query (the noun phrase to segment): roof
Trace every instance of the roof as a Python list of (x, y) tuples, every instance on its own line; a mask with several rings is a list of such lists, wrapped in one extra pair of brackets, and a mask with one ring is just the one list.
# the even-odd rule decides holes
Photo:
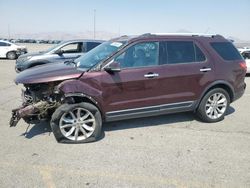
[(147, 38), (153, 37), (151, 38), (160, 37), (184, 37), (182, 38), (189, 37), (203, 37), (216, 38), (214, 37), (222, 38), (222, 36), (217, 34), (213, 34), (199, 33), (144, 33), (146, 34), (138, 35), (132, 35), (128, 36), (126, 35), (116, 38), (110, 40), (113, 41), (133, 41), (138, 39)]
[(89, 39), (75, 39), (71, 40), (66, 40), (62, 42), (97, 42), (101, 43), (105, 42), (105, 40), (101, 40)]
[(149, 33), (150, 35), (163, 36), (163, 35), (166, 36), (198, 36), (209, 37), (218, 36), (218, 34), (214, 34), (200, 33)]

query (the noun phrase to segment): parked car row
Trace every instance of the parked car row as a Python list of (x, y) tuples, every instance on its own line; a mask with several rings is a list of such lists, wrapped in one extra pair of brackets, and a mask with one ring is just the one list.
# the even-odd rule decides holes
[[(72, 41), (75, 47), (64, 49), (63, 45), (68, 45), (63, 43), (43, 53), (52, 63), (34, 67), (18, 73), (14, 83), (24, 85), (22, 106), (13, 110), (9, 126), (15, 126), (21, 118), (28, 123), (36, 123), (43, 120), (50, 120), (50, 124), (55, 137), (58, 142), (77, 143), (91, 142), (99, 139), (102, 133), (102, 123), (112, 121), (180, 112), (193, 111), (202, 121), (211, 123), (221, 121), (224, 117), (230, 104), (242, 96), (246, 87), (244, 80), (247, 68), (243, 58), (232, 42), (219, 35), (185, 34), (145, 34), (138, 36), (124, 36), (104, 42), (80, 57), (64, 63), (56, 63), (58, 58), (65, 60), (68, 54), (83, 53), (90, 48), (82, 41)], [(41, 54), (21, 56), (17, 63), (17, 70), (19, 63), (26, 62), (30, 63), (36, 59), (43, 59)]]
[(0, 39), (1, 40), (2, 40), (14, 43), (33, 43), (48, 44), (57, 44), (61, 42), (60, 40), (44, 40), (28, 39), (9, 39), (3, 38), (5, 39)]

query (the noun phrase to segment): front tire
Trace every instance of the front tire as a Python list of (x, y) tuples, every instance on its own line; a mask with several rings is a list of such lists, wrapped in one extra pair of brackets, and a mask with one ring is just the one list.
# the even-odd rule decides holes
[(228, 92), (221, 88), (216, 88), (211, 90), (207, 93), (205, 95), (202, 99), (199, 106), (197, 110), (197, 115), (202, 121), (210, 123), (217, 122), (223, 120), (226, 112), (228, 108), (230, 102), (230, 98)]
[(95, 141), (99, 139), (101, 135), (102, 131), (102, 120), (101, 115), (97, 107), (89, 103), (80, 103), (76, 104), (64, 104), (57, 108), (53, 114), (51, 120), (51, 127), (54, 135), (57, 141), (63, 143), (86, 143)]
[(8, 52), (6, 56), (8, 59), (13, 60), (17, 59), (17, 55), (16, 52), (12, 51), (13, 52)]

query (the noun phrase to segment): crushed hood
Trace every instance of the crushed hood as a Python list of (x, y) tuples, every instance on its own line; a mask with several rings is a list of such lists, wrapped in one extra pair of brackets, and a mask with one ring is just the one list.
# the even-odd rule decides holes
[(26, 70), (18, 74), (15, 80), (15, 84), (20, 84), (18, 83), (24, 84), (41, 83), (57, 81), (71, 79), (80, 77), (83, 72), (87, 71), (82, 69), (80, 70), (73, 66), (75, 65), (74, 64), (54, 63), (50, 64), (47, 64), (39, 66), (34, 67)]

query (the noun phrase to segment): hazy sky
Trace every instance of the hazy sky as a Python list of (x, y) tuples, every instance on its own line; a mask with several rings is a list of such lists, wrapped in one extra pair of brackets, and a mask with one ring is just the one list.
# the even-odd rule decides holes
[(250, 0), (157, 0), (67, 0), (0, 0), (0, 36), (8, 36), (8, 25), (12, 36), (23, 33), (58, 32), (56, 31), (73, 33), (76, 32), (93, 31), (93, 21), (94, 9), (96, 9), (96, 30), (124, 34), (136, 34), (152, 32), (175, 32), (181, 30), (186, 30), (194, 32), (199, 32), (218, 33), (227, 36), (233, 36), (241, 39), (250, 41)]

